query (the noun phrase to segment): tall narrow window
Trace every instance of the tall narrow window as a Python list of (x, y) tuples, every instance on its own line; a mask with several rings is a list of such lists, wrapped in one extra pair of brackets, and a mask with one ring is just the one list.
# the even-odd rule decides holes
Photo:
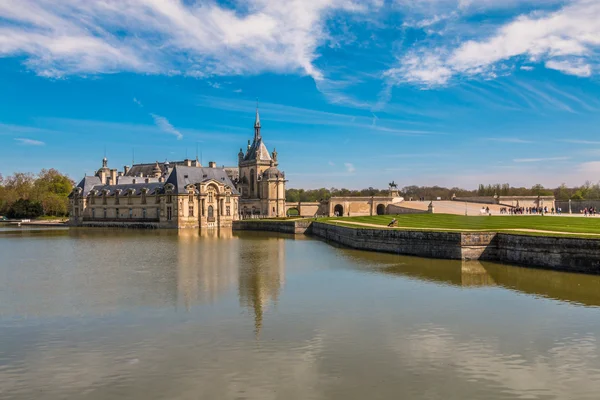
[(132, 219), (133, 219), (133, 209), (131, 208), (129, 208), (129, 218)]
[(142, 204), (146, 204), (147, 203), (147, 199), (146, 197), (147, 193), (144, 189), (141, 193), (141, 202)]
[(231, 197), (229, 193), (226, 195), (226, 203), (230, 203), (231, 201)]
[(103, 218), (106, 219), (107, 217), (107, 210), (105, 207), (103, 210)]
[(92, 208), (91, 212), (92, 216), (92, 219), (96, 218), (95, 217), (95, 208)]
[(194, 206), (193, 202), (189, 204), (189, 214), (187, 214), (191, 217), (195, 216), (194, 215)]
[(170, 221), (172, 220), (172, 207), (168, 206), (167, 209), (167, 220)]
[(208, 218), (210, 219), (214, 218), (214, 210), (213, 206), (209, 206), (208, 209)]
[(145, 219), (147, 218), (147, 213), (146, 208), (143, 208), (142, 211), (142, 218)]
[(93, 193), (90, 196), (90, 204), (95, 204), (95, 197)]
[(128, 204), (131, 205), (133, 204), (133, 197), (134, 193), (133, 192), (129, 192), (128, 195)]
[(191, 193), (189, 195), (189, 202), (192, 203), (194, 202), (194, 195), (195, 194)]
[(172, 195), (170, 194), (167, 195), (167, 201), (165, 201), (169, 204), (173, 203), (172, 202)]
[(115, 205), (119, 205), (120, 204), (119, 193), (117, 192), (115, 192)]
[(208, 194), (208, 202), (211, 203), (214, 201), (214, 193), (213, 191), (209, 191)]
[(105, 205), (107, 204), (107, 193), (105, 192), (104, 191), (103, 196), (102, 204)]
[(226, 206), (226, 214), (227, 216), (231, 216), (231, 208), (230, 206)]
[(117, 208), (115, 209), (116, 213), (116, 217), (118, 220), (119, 216), (119, 209)]

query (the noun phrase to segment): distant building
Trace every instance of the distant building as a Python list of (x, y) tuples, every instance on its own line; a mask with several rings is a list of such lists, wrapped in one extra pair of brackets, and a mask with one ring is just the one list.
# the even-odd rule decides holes
[(229, 226), (241, 217), (259, 216), (264, 217), (278, 217), (286, 215), (285, 195), (285, 174), (278, 170), (277, 152), (269, 153), (262, 140), (259, 114), (257, 109), (254, 127), (254, 140), (245, 153), (240, 149), (237, 167), (217, 167), (214, 161), (204, 168), (197, 159), (171, 162), (138, 164), (123, 167), (123, 171), (109, 168), (106, 157), (94, 176), (85, 176), (70, 194), (70, 223), (75, 226), (121, 226), (163, 228), (188, 228)]

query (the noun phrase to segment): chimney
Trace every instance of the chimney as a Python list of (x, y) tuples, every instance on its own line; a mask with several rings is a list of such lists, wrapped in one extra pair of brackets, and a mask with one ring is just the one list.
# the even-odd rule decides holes
[(164, 177), (160, 177), (159, 180), (159, 182), (163, 183), (165, 180), (165, 178)]
[(189, 159), (185, 159), (184, 162), (185, 166), (190, 167), (192, 166), (192, 161)]
[(123, 176), (123, 172), (121, 171), (118, 172), (118, 177), (122, 177)]
[(117, 169), (111, 169), (110, 172), (110, 176), (111, 184), (115, 185), (117, 182)]
[(149, 183), (149, 178), (146, 178), (145, 181), (145, 183)]
[(209, 168), (216, 168), (216, 162), (212, 161), (210, 161), (209, 164)]
[(102, 183), (103, 184), (108, 184), (107, 179), (106, 172), (103, 168), (100, 172), (100, 176), (99, 176)]
[(124, 167), (124, 175), (127, 175), (130, 169), (130, 167), (126, 165)]

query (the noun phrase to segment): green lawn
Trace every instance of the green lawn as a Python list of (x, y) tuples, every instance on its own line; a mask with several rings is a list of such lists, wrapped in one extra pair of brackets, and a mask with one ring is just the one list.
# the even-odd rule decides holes
[[(465, 216), (445, 214), (414, 214), (410, 215), (394, 215), (319, 219), (320, 222), (329, 222), (333, 220), (348, 222), (358, 222), (386, 226), (393, 218), (397, 218), (399, 229), (408, 228), (430, 230), (467, 230), (490, 231), (496, 232), (517, 229), (531, 229), (547, 231), (589, 234), (600, 234), (600, 217), (581, 218), (577, 217), (535, 216)], [(345, 224), (341, 222), (342, 225), (357, 227), (357, 225)]]

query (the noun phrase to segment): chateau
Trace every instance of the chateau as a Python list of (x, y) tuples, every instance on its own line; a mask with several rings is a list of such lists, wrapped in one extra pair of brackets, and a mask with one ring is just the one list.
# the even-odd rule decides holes
[(231, 226), (233, 221), (253, 216), (268, 217), (286, 216), (285, 193), (285, 174), (278, 169), (277, 152), (269, 153), (262, 139), (260, 117), (257, 109), (254, 127), (254, 140), (248, 144), (245, 154), (241, 148), (238, 157), (238, 167), (217, 167), (216, 162), (209, 162), (208, 167), (203, 167), (197, 159), (163, 163), (139, 164), (124, 167), (122, 172), (109, 168), (106, 156), (102, 161), (102, 166), (94, 176), (85, 176), (70, 194), (70, 224), (76, 226), (121, 226), (163, 228), (197, 228)]

